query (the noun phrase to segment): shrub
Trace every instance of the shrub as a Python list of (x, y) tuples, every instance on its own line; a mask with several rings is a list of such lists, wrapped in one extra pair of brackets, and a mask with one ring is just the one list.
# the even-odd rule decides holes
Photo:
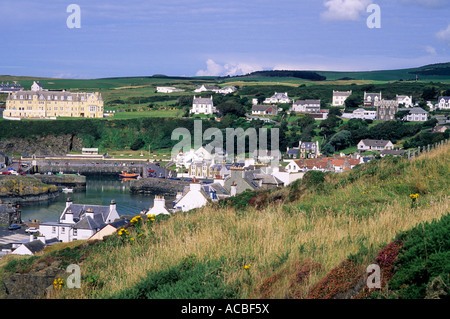
[(425, 299), (427, 286), (437, 277), (447, 278), (450, 271), (450, 215), (445, 215), (440, 220), (421, 224), (409, 231), (398, 236), (405, 241), (405, 243), (395, 264), (397, 268), (395, 273), (390, 283), (390, 288), (399, 298), (414, 299)]
[(237, 297), (237, 286), (232, 286), (228, 285), (223, 281), (222, 270), (222, 266), (220, 261), (214, 261), (200, 262), (194, 256), (190, 256), (181, 261), (179, 264), (171, 267), (166, 270), (148, 273), (141, 281), (130, 288), (126, 289), (115, 295), (111, 296), (114, 299), (206, 299), (228, 299)]

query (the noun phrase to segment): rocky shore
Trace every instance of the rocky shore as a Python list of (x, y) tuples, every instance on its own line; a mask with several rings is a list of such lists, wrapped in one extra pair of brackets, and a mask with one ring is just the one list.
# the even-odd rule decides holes
[(59, 194), (57, 186), (53, 185), (49, 185), (32, 176), (12, 176), (9, 175), (0, 177), (0, 200), (4, 203), (18, 204), (19, 203), (39, 201), (48, 200), (57, 197)]
[(141, 178), (141, 179), (133, 181), (130, 186), (130, 193), (143, 193), (163, 195), (175, 195), (179, 192), (183, 191), (184, 187), (189, 185), (189, 181), (167, 179), (157, 178)]

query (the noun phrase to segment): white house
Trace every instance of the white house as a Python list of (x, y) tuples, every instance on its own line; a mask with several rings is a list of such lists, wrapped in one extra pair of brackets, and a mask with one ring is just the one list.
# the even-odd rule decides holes
[(31, 91), (36, 92), (40, 91), (44, 91), (44, 89), (42, 85), (39, 81), (33, 81), (33, 83), (31, 87)]
[(413, 96), (400, 95), (396, 95), (396, 100), (398, 105), (403, 104), (404, 104), (404, 107), (408, 108), (413, 106), (412, 97)]
[(175, 158), (172, 158), (172, 160), (176, 165), (178, 167), (182, 167), (189, 168), (195, 162), (209, 161), (210, 162), (215, 158), (216, 160), (221, 161), (225, 160), (225, 156), (223, 152), (219, 151), (216, 155), (216, 153), (210, 153), (205, 147), (200, 147), (196, 150), (192, 149), (188, 152), (184, 153), (180, 151)]
[(352, 94), (352, 91), (335, 91), (333, 90), (332, 104), (330, 105), (335, 106), (342, 106), (345, 104), (345, 100)]
[(166, 93), (181, 92), (185, 90), (173, 87), (157, 87), (157, 92), (160, 93)]
[(189, 190), (174, 202), (174, 207), (175, 211), (181, 210), (182, 211), (189, 211), (189, 210), (201, 207), (207, 204), (208, 200), (208, 195), (203, 191), (202, 186), (198, 181), (194, 180), (189, 184)]
[(381, 140), (363, 139), (358, 143), (357, 148), (359, 152), (370, 151), (376, 151), (391, 150), (395, 147), (394, 146), (392, 142), (388, 140)]
[(438, 98), (438, 102), (437, 104), (439, 109), (450, 109), (450, 96), (441, 96)]
[(411, 122), (424, 122), (428, 120), (428, 112), (423, 109), (419, 107), (414, 107), (412, 108), (399, 108), (398, 111), (409, 111), (409, 115), (408, 113), (403, 119)]
[(364, 96), (363, 100), (364, 104), (364, 107), (375, 107), (374, 103), (382, 100), (382, 94), (381, 92), (377, 93), (370, 93), (364, 92)]
[(39, 224), (39, 232), (47, 239), (57, 238), (59, 241), (66, 242), (81, 239), (88, 239), (106, 225), (113, 222), (120, 217), (116, 209), (116, 204), (114, 200), (112, 200), (109, 206), (73, 204), (71, 199), (69, 197), (66, 202), (66, 206), (60, 217), (59, 222), (47, 222)]
[(216, 92), (222, 94), (227, 94), (234, 93), (237, 89), (236, 87), (232, 86), (228, 86), (221, 88)]
[(319, 100), (314, 100), (308, 99), (310, 100), (294, 100), (291, 108), (290, 109), (291, 112), (308, 113), (316, 113), (320, 112), (320, 107), (321, 101)]
[(342, 116), (343, 118), (347, 118), (351, 119), (354, 118), (361, 119), (365, 119), (376, 120), (376, 116), (377, 112), (374, 110), (367, 110), (360, 108), (359, 108), (350, 113), (343, 113)]
[(252, 115), (277, 115), (278, 113), (277, 107), (273, 105), (252, 105)]
[[(43, 250), (46, 246), (44, 238), (39, 239), (35, 240), (34, 238), (26, 242), (19, 244), (11, 253), (11, 254), (20, 255), (33, 255)], [(34, 235), (30, 235), (31, 238)]]
[(198, 85), (194, 91), (194, 92), (198, 93), (202, 92), (206, 92), (211, 91), (216, 93), (221, 89), (217, 86), (209, 85)]
[(154, 199), (154, 203), (152, 208), (147, 212), (147, 215), (152, 215), (150, 214), (156, 215), (163, 214), (168, 215), (170, 214), (165, 205), (165, 200), (164, 196), (160, 196), (156, 195)]
[(212, 95), (210, 98), (206, 98), (198, 97), (194, 96), (193, 101), (192, 108), (189, 113), (198, 114), (205, 114), (210, 115), (217, 112), (216, 107), (214, 107), (213, 99)]
[(287, 92), (283, 93), (279, 93), (275, 92), (275, 93), (272, 97), (264, 99), (263, 103), (267, 104), (282, 103), (290, 103), (291, 101), (289, 97), (288, 96)]

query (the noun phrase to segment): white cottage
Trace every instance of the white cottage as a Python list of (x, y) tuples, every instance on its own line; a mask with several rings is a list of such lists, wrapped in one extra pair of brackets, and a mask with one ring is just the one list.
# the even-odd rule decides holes
[(192, 108), (190, 111), (191, 114), (201, 114), (212, 115), (212, 114), (217, 112), (216, 107), (214, 107), (213, 99), (212, 95), (210, 98), (206, 98), (198, 97), (194, 96), (193, 101)]
[(411, 107), (413, 106), (412, 97), (413, 96), (400, 95), (396, 95), (396, 100), (398, 105), (399, 105), (403, 104), (405, 108)]
[(192, 209), (198, 208), (203, 206), (207, 204), (208, 200), (208, 195), (203, 191), (202, 186), (197, 180), (193, 180), (189, 186), (189, 190), (184, 194), (179, 196), (179, 198), (175, 201), (174, 206), (174, 210), (188, 211)]
[(170, 214), (165, 205), (165, 200), (164, 196), (160, 196), (156, 195), (154, 199), (154, 203), (152, 208), (147, 212), (147, 215), (156, 215), (163, 214), (168, 215)]
[(352, 93), (352, 91), (337, 91), (333, 90), (332, 104), (330, 105), (335, 106), (344, 106), (345, 102), (345, 101)]
[(112, 200), (109, 206), (73, 204), (71, 199), (69, 197), (66, 202), (66, 206), (60, 217), (59, 222), (47, 222), (39, 224), (39, 232), (47, 239), (57, 238), (59, 241), (66, 242), (81, 239), (88, 239), (106, 225), (113, 222), (120, 217), (116, 209), (116, 204), (114, 200)]

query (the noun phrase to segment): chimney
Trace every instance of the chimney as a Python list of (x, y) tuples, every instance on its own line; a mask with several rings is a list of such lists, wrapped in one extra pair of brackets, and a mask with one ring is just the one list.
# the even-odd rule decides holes
[(68, 209), (65, 214), (65, 223), (74, 223), (73, 216), (73, 214), (70, 209)]
[(233, 180), (233, 182), (230, 188), (230, 196), (236, 196), (237, 192), (237, 186), (235, 182)]
[(90, 217), (92, 220), (94, 217), (94, 213), (92, 208), (88, 208), (85, 213), (86, 217)]
[(34, 240), (34, 236), (35, 235), (31, 234), (29, 236), (29, 242), (33, 242), (35, 239)]
[(190, 185), (190, 190), (193, 191), (199, 191), (201, 190), (201, 186), (200, 182), (196, 179), (193, 179)]
[(154, 202), (153, 207), (157, 209), (165, 209), (165, 200), (164, 196), (160, 196), (156, 195), (154, 199)]
[(177, 192), (176, 198), (175, 202), (176, 201), (180, 200), (183, 196), (183, 193), (181, 192)]
[(116, 203), (114, 199), (112, 201), (111, 199), (110, 206), (110, 212), (115, 211), (116, 209)]
[(69, 196), (66, 201), (66, 208), (68, 208), (71, 204), (72, 206), (72, 200)]

